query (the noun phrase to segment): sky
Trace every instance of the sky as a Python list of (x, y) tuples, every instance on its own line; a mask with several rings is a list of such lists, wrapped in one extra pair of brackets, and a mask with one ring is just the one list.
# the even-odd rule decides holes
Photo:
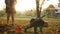
[[(24, 12), (24, 11), (29, 9), (30, 10), (37, 7), (36, 6), (35, 0), (17, 0), (17, 3), (15, 7), (16, 11), (23, 12)], [(52, 4), (56, 7), (57, 7), (58, 1), (59, 0), (47, 0), (49, 1), (46, 0), (45, 1), (42, 7), (43, 9), (47, 8), (50, 4)], [(5, 9), (5, 0), (0, 0), (0, 9), (1, 11), (4, 7)], [(42, 1), (43, 0), (41, 0), (41, 1)]]

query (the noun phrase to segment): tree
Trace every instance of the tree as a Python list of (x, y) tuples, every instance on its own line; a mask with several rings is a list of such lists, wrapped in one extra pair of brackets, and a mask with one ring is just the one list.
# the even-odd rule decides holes
[(42, 5), (43, 5), (45, 0), (43, 0), (40, 6), (40, 10), (39, 7), (39, 0), (36, 0), (36, 6), (37, 18), (40, 18), (41, 8), (42, 10)]
[(18, 16), (21, 15), (21, 12), (16, 12), (15, 16), (16, 15)]
[(5, 9), (1, 10), (0, 11), (0, 17), (2, 17), (6, 15), (5, 10)]
[(48, 14), (47, 17), (52, 16), (56, 15), (55, 14), (55, 10), (56, 10), (54, 6), (55, 5), (50, 4), (47, 8), (46, 10), (46, 14)]

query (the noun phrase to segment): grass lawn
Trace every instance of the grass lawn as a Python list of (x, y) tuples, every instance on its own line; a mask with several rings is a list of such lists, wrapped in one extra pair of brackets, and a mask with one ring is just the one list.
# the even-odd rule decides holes
[[(43, 28), (44, 34), (55, 34), (59, 31), (57, 30), (60, 30), (60, 18), (44, 18), (44, 21), (48, 22), (48, 27), (45, 27)], [(22, 26), (28, 24), (29, 24), (29, 22), (31, 18), (15, 18), (15, 24), (22, 25)], [(0, 23), (1, 23), (5, 24), (6, 22), (6, 18), (2, 18), (0, 19)], [(11, 23), (11, 18), (10, 21)], [(32, 30), (33, 32), (33, 27)]]

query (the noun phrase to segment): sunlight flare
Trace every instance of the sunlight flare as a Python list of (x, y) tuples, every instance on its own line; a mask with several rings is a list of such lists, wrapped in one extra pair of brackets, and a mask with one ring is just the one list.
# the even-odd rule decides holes
[[(22, 12), (22, 13), (26, 10), (30, 10), (34, 8), (36, 8), (36, 0), (17, 0), (17, 4), (15, 6), (16, 11)], [(43, 9), (47, 8), (50, 4), (53, 4), (56, 8), (57, 3), (58, 5), (58, 0), (48, 0), (50, 1), (45, 1), (43, 6), (42, 7)], [(5, 0), (1, 0), (0, 3), (0, 10), (2, 10), (5, 6)], [(41, 0), (41, 1), (42, 1), (43, 0)]]
[(31, 9), (36, 7), (35, 0), (17, 0), (17, 4), (15, 8), (17, 11), (23, 12), (23, 11)]

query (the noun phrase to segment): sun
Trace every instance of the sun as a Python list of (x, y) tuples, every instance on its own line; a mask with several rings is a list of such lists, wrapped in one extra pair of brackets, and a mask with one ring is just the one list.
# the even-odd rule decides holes
[(16, 8), (15, 6), (16, 11), (23, 12), (26, 10), (29, 10), (36, 7), (35, 0), (17, 0)]

